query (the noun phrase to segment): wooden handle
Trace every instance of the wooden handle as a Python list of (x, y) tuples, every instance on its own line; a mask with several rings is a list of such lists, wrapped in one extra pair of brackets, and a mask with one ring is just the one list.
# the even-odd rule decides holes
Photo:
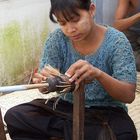
[(74, 97), (73, 102), (73, 140), (84, 140), (84, 122), (85, 118), (84, 120), (85, 116), (85, 98), (84, 87), (84, 83), (81, 83), (81, 84), (78, 89), (74, 92), (73, 99)]

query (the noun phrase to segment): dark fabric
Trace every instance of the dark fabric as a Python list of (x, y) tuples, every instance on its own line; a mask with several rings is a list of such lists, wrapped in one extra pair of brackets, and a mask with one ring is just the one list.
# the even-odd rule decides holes
[[(64, 138), (64, 140), (72, 140), (72, 104), (69, 103), (61, 100), (58, 103), (55, 110), (52, 109), (55, 102), (55, 100), (51, 100), (46, 104), (45, 105), (45, 100), (40, 99), (31, 102), (19, 105), (8, 110), (5, 116), (5, 120), (7, 124), (8, 130), (10, 135), (13, 140), (48, 140), (49, 137), (57, 137)], [(86, 108), (85, 113), (85, 140), (97, 140), (98, 138), (101, 134), (102, 130), (106, 127), (110, 127), (113, 131), (117, 138), (117, 140), (137, 140), (137, 136), (135, 127), (132, 120), (124, 110), (120, 108), (106, 107), (93, 107), (89, 108)]]

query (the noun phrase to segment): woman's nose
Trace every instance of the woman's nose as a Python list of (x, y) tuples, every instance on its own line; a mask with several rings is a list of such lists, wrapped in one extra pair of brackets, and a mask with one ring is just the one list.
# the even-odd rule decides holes
[(76, 31), (76, 30), (75, 26), (70, 23), (68, 23), (66, 29), (67, 33), (71, 33)]

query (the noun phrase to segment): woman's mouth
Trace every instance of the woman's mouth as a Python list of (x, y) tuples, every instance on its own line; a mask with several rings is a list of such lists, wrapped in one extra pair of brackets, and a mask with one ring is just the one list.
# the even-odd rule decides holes
[(81, 34), (79, 34), (77, 35), (71, 36), (70, 38), (74, 40), (77, 40), (81, 38)]

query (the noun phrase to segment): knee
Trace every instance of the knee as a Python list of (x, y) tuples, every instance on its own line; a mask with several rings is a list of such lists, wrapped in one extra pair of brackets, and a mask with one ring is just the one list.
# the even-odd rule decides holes
[(12, 122), (13, 122), (13, 121), (16, 117), (17, 107), (13, 107), (9, 109), (6, 113), (4, 117), (4, 122), (5, 120), (6, 124), (8, 124)]
[(117, 138), (117, 140), (137, 140), (137, 134), (135, 133), (127, 133), (125, 134), (119, 135)]

